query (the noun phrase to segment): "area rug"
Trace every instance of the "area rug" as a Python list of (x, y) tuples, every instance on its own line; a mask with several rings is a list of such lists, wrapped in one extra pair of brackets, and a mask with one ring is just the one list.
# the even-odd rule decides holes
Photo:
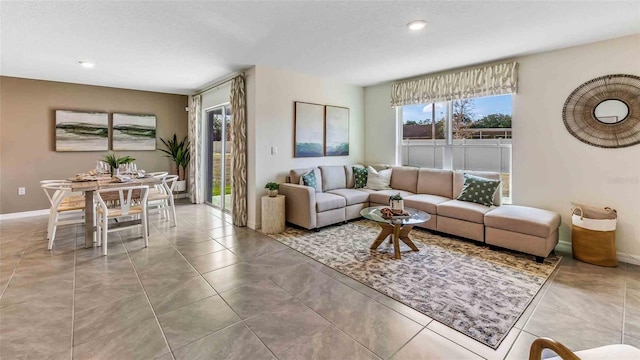
[(558, 264), (561, 256), (549, 256), (543, 264), (536, 263), (531, 256), (514, 252), (492, 250), (471, 242), (438, 235), (416, 228), (409, 234), (420, 251), (414, 253), (403, 243), (401, 260), (394, 259), (393, 247), (386, 240), (375, 252), (368, 249), (380, 230), (376, 223), (368, 220), (360, 220), (343, 225), (331, 226), (316, 232), (290, 227), (283, 233), (269, 236), (298, 251), (352, 278), (427, 315), (433, 319), (454, 329), (492, 348), (496, 349), (511, 329)]

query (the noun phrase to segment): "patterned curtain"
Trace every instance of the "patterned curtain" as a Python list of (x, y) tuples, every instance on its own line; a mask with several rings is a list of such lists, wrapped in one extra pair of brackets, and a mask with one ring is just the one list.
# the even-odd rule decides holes
[(397, 106), (427, 103), (493, 95), (517, 93), (517, 70), (518, 64), (514, 62), (509, 62), (452, 73), (438, 74), (399, 82), (393, 85), (391, 97), (391, 106)]
[(246, 226), (248, 214), (247, 211), (247, 133), (246, 104), (245, 83), (244, 78), (241, 74), (232, 80), (230, 101), (232, 118), (231, 121), (231, 144), (232, 148), (231, 169), (233, 181), (231, 197), (232, 203), (232, 214), (233, 224), (237, 226)]
[(202, 184), (202, 172), (201, 163), (202, 134), (201, 103), (201, 95), (195, 95), (190, 97), (189, 112), (188, 135), (190, 146), (189, 182), (190, 198), (193, 203), (198, 204), (204, 202), (204, 190)]

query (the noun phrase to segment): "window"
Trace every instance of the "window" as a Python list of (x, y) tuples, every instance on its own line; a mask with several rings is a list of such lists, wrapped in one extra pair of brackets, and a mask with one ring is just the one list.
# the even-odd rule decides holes
[(504, 95), (473, 98), (436, 103), (403, 106), (400, 115), (403, 133), (402, 140), (402, 161), (404, 165), (459, 170), (475, 170), (500, 172), (502, 176), (502, 195), (504, 203), (510, 203), (511, 197), (510, 185), (512, 130), (511, 126), (512, 116), (511, 94)]

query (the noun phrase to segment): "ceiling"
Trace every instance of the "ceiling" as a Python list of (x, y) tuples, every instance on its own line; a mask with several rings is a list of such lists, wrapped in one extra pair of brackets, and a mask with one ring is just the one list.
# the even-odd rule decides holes
[[(189, 94), (233, 72), (258, 64), (330, 78), (336, 81), (364, 86), (416, 75), (640, 33), (640, 1), (557, 1), (553, 2), (447, 1), (430, 2), (380, 1), (233, 1), (221, 2), (191, 1), (32, 1), (1, 1), (0, 6), (0, 75), (182, 94)], [(425, 19), (429, 25), (421, 31), (412, 33), (405, 25), (414, 19)], [(77, 63), (81, 60), (95, 62), (95, 69), (84, 69)]]

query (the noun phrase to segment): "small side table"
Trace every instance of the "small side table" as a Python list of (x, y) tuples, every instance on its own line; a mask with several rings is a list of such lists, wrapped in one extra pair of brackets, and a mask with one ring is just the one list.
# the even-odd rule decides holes
[(285, 229), (285, 195), (278, 195), (274, 197), (262, 196), (262, 214), (261, 231), (266, 234), (282, 233)]

